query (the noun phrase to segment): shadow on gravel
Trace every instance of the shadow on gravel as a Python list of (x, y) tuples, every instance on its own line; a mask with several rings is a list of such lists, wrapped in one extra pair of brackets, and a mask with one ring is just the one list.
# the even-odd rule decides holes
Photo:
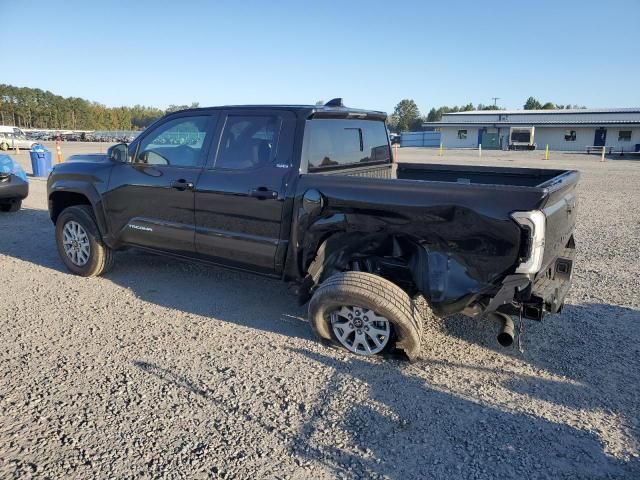
[[(282, 282), (212, 266), (205, 266), (139, 251), (132, 250), (116, 253), (115, 269), (103, 277), (120, 286), (129, 289), (140, 299), (168, 308), (284, 335), (311, 339), (312, 335), (307, 323), (305, 309), (297, 306), (297, 300)], [(54, 235), (54, 227), (46, 210), (24, 209), (16, 213), (0, 215), (0, 255), (6, 255), (63, 273), (67, 271), (58, 255)], [(93, 280), (77, 278), (84, 282)]]
[(9, 256), (61, 272), (66, 271), (58, 256), (54, 236), (54, 227), (46, 210), (24, 208), (14, 213), (0, 213), (0, 254)]
[[(637, 460), (624, 462), (606, 455), (597, 436), (592, 433), (531, 415), (504, 411), (431, 388), (424, 380), (404, 373), (395, 362), (376, 363), (352, 357), (349, 361), (336, 360), (328, 356), (301, 350), (292, 350), (333, 370), (333, 374), (291, 446), (293, 453), (309, 460), (321, 463), (341, 475), (357, 478), (374, 478), (381, 475), (396, 479), (418, 478), (633, 478), (640, 474), (640, 466)], [(350, 402), (351, 390), (362, 384), (368, 389), (368, 402)], [(335, 435), (336, 428), (344, 435)]]
[(539, 377), (521, 376), (502, 382), (502, 386), (515, 392), (576, 410), (585, 409), (595, 411), (614, 412), (620, 416), (636, 442), (636, 447), (640, 442), (640, 430), (638, 386), (640, 382), (640, 370), (636, 367), (640, 353), (640, 310), (607, 304), (588, 303), (575, 305), (566, 305), (561, 315), (547, 316), (542, 322), (526, 321), (522, 338), (523, 352), (518, 351), (517, 340), (512, 348), (501, 348), (495, 338), (498, 327), (492, 328), (487, 323), (460, 316), (453, 316), (444, 320), (443, 327), (446, 333), (468, 342), (481, 345), (555, 375), (569, 378), (571, 382), (561, 382)]

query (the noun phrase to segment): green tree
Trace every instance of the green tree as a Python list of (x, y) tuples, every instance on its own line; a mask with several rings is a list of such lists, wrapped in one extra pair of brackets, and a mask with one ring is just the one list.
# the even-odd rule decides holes
[(422, 121), (419, 110), (414, 100), (410, 99), (402, 99), (396, 106), (393, 113), (394, 121), (398, 120), (395, 127), (398, 132), (409, 131), (420, 126)]
[(168, 107), (165, 113), (170, 113), (183, 110), (194, 108), (199, 108), (199, 102), (192, 102), (192, 104), (190, 105), (173, 105), (173, 104)]
[(557, 108), (555, 104), (552, 102), (546, 102), (541, 108), (545, 110), (554, 110)]
[(523, 107), (526, 110), (532, 110), (541, 109), (542, 105), (538, 100), (533, 97), (529, 97), (525, 103)]

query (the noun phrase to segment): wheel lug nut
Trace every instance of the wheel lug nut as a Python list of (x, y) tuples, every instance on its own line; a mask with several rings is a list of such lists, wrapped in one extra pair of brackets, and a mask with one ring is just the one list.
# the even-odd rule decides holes
[(348, 314), (348, 317), (351, 321), (353, 319), (353, 315), (352, 314)]
[(369, 327), (367, 326), (365, 326), (365, 331), (369, 331)]
[(364, 316), (364, 321), (366, 322), (370, 321), (369, 320), (367, 316)]
[(357, 311), (355, 312), (356, 316), (360, 316), (360, 311)]
[(352, 328), (353, 328), (353, 324), (351, 323), (349, 323), (349, 327)]

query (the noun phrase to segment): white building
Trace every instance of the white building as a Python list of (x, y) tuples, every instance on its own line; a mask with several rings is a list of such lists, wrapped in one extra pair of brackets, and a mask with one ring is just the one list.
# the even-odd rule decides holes
[(448, 148), (477, 148), (479, 143), (484, 148), (504, 148), (511, 143), (509, 130), (513, 127), (529, 128), (534, 126), (534, 137), (533, 141), (538, 149), (543, 149), (548, 145), (550, 150), (585, 151), (587, 147), (602, 146), (611, 147), (615, 151), (631, 152), (640, 150), (640, 108), (621, 108), (615, 109), (543, 110), (513, 110), (471, 111), (445, 114), (440, 122), (425, 122), (424, 127), (440, 129), (442, 145)]

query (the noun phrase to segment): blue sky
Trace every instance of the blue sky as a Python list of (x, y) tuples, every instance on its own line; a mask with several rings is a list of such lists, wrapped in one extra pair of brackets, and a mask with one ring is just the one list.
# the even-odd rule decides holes
[(35, 1), (0, 0), (4, 46), (0, 83), (41, 88), (65, 96), (79, 96), (111, 106), (141, 104), (161, 107), (198, 101), (202, 105), (258, 103), (309, 103), (342, 95), (347, 105), (389, 111), (403, 98), (414, 98), (423, 113), (433, 106), (474, 103), (490, 104), (496, 95), (500, 106), (519, 109), (530, 94), (541, 100), (598, 107), (640, 107), (640, 0), (499, 2), (485, 1), (408, 2), (394, 1), (201, 1)]

